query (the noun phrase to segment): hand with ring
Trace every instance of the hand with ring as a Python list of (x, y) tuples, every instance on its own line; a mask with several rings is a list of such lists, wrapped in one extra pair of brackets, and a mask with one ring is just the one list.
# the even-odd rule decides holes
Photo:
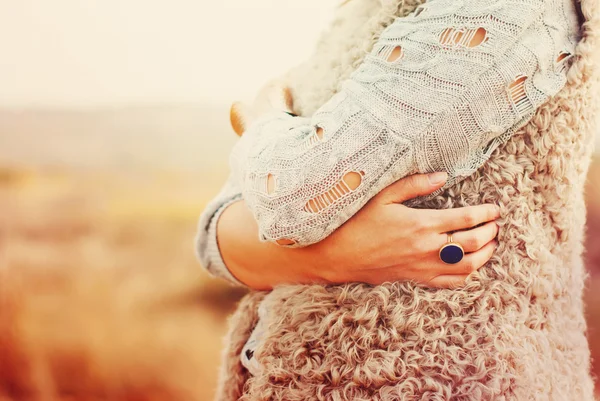
[(427, 174), (415, 174), (395, 182), (369, 201), (358, 213), (319, 245), (331, 262), (319, 274), (329, 283), (340, 283), (358, 281), (377, 284), (389, 281), (411, 281), (431, 287), (456, 288), (465, 284), (467, 277), (481, 268), (493, 255), (498, 243), (496, 239), (500, 226), (494, 221), (500, 217), (500, 207), (494, 204), (487, 204), (449, 209), (416, 209), (407, 207), (401, 204), (411, 198), (428, 194), (442, 185), (431, 183)]
[(409, 208), (401, 203), (412, 198), (430, 193), (443, 185), (446, 178), (437, 181), (426, 174), (416, 174), (403, 178), (386, 188), (373, 198), (356, 214), (327, 238), (311, 246), (292, 249), (258, 241), (256, 221), (242, 200), (234, 203), (222, 213), (217, 227), (219, 246), (226, 265), (237, 278), (251, 288), (270, 289), (279, 284), (309, 284), (313, 283), (338, 284), (353, 282), (363, 282), (375, 285), (393, 281), (412, 281), (429, 287), (454, 288), (464, 285), (468, 276), (480, 269), (492, 257), (498, 243), (495, 239), (500, 228), (495, 221), (500, 215), (500, 207), (494, 204), (486, 204), (448, 209), (423, 209)]
[(452, 234), (448, 234), (448, 243), (443, 245), (440, 249), (439, 256), (442, 261), (448, 264), (454, 264), (460, 262), (463, 258), (465, 253), (463, 247), (459, 244), (452, 241)]
[[(351, 282), (363, 282), (376, 285), (392, 281), (411, 281), (430, 287), (455, 288), (465, 284), (467, 277), (483, 267), (492, 256), (498, 243), (495, 239), (500, 229), (495, 220), (500, 217), (500, 208), (495, 203), (449, 209), (422, 209), (410, 208), (402, 204), (410, 199), (428, 194), (443, 186), (447, 178), (447, 173), (410, 175), (390, 185), (370, 200), (362, 209), (324, 240), (307, 247), (289, 248), (259, 241), (256, 221), (242, 200), (228, 206), (219, 219), (217, 227), (219, 247), (226, 266), (239, 281), (254, 289), (270, 289), (279, 284), (308, 284), (312, 283), (339, 284)], [(270, 108), (293, 112), (293, 101), (289, 89), (275, 84), (262, 91), (253, 104), (247, 106), (240, 103), (233, 104), (231, 115), (233, 129), (240, 135), (256, 116)]]

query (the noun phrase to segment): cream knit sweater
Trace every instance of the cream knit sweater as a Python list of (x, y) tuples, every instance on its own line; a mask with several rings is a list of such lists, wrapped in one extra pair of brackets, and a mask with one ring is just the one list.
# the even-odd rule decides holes
[[(574, 49), (567, 48), (547, 59), (553, 62), (520, 73), (503, 75), (503, 85), (496, 81), (496, 90), (519, 81), (522, 91), (504, 91), (511, 112), (525, 116), (537, 109), (517, 138), (504, 138), (492, 155), (487, 148), (488, 162), (434, 196), (413, 202), (416, 207), (448, 207), (494, 201), (504, 206), (505, 231), (501, 233), (499, 255), (463, 290), (451, 292), (426, 290), (400, 283), (371, 287), (359, 284), (329, 287), (311, 286), (284, 286), (266, 294), (252, 293), (241, 305), (230, 334), (231, 345), (226, 355), (221, 399), (237, 399), (245, 382), (247, 399), (450, 399), (489, 399), (493, 396), (504, 399), (540, 394), (588, 399), (591, 395), (581, 302), (581, 250), (582, 210), (581, 186), (591, 151), (590, 110), (592, 60), (597, 7), (594, 1), (584, 2), (583, 12), (589, 22), (582, 42)], [(388, 67), (390, 52), (380, 51), (381, 40), (372, 45), (379, 32), (392, 32), (394, 17), (411, 11), (415, 4), (387, 2), (381, 6), (372, 0), (355, 0), (340, 8), (340, 18), (320, 45), (314, 60), (297, 69), (309, 74), (290, 74), (302, 113), (319, 115), (319, 105), (356, 104), (361, 101), (345, 89), (361, 86), (360, 71), (369, 71), (369, 58), (361, 65), (363, 46), (370, 47), (372, 60)], [(249, 380), (239, 362), (239, 354), (256, 322), (257, 305), (264, 296), (269, 322), (264, 344), (257, 350), (256, 357), (268, 368)], [(201, 218), (199, 252), (206, 263), (207, 255), (218, 259), (207, 235), (217, 218), (219, 206), (236, 197), (233, 182)], [(576, 54), (575, 66), (566, 73), (567, 88), (560, 90), (561, 80), (555, 80), (556, 97), (543, 104), (553, 93), (549, 84), (532, 85), (537, 69), (560, 76), (565, 71), (556, 65), (565, 59), (561, 52)], [(252, 177), (258, 170), (249, 162), (241, 162), (238, 183), (249, 194), (279, 196), (286, 186), (276, 176), (276, 191), (269, 193), (268, 185), (255, 186)], [(487, 40), (475, 46), (458, 46), (468, 30), (450, 36), (458, 40), (443, 53), (469, 53), (492, 43), (495, 18), (483, 19)], [(401, 127), (391, 127), (394, 121), (367, 109), (362, 111), (380, 131), (394, 132), (393, 138), (402, 138)], [(306, 213), (320, 214), (351, 196), (341, 196), (325, 205), (303, 200)], [(325, 127), (323, 138), (314, 131), (306, 151), (322, 145), (342, 129)], [(519, 27), (512, 45), (525, 41), (527, 28), (547, 19), (544, 11)], [(257, 161), (270, 145), (252, 145), (241, 153)], [(469, 7), (454, 10), (455, 15), (476, 15), (479, 3), (471, 2)], [(311, 242), (310, 237), (290, 237), (292, 230), (279, 238), (292, 239), (299, 245)], [(568, 276), (561, 275), (557, 262), (571, 264)], [(402, 45), (401, 56), (394, 63), (409, 59), (408, 45)], [(435, 12), (433, 0), (416, 18)], [(482, 128), (476, 143), (488, 145), (483, 136), (490, 132)], [(408, 139), (408, 149), (419, 148), (417, 138)], [(502, 64), (491, 62), (485, 70), (472, 72), (475, 76)], [(248, 137), (261, 144), (261, 129)], [(517, 7), (534, 4), (529, 2), (502, 3)], [(363, 169), (361, 186), (368, 182), (368, 171)], [(465, 83), (466, 93), (482, 91)], [(539, 100), (529, 105), (534, 93), (541, 93)], [(456, 102), (481, 107), (488, 103)], [(289, 124), (287, 116), (274, 124)], [(263, 173), (275, 175), (279, 172), (270, 168)], [(431, 130), (432, 142), (441, 143)], [(529, 16), (545, 8), (532, 8)], [(528, 20), (525, 15), (517, 15), (516, 20)], [(413, 113), (415, 107), (399, 108)], [(275, 142), (285, 149), (288, 142)], [(558, 32), (548, 28), (549, 37)], [(480, 115), (495, 115), (483, 110)]]
[[(364, 61), (334, 96), (310, 117), (292, 117), (283, 111), (266, 116), (251, 127), (233, 149), (231, 156), (232, 173), (225, 190), (204, 213), (204, 220), (213, 218), (212, 230), (200, 239), (200, 249), (206, 252), (208, 240), (215, 244), (215, 209), (243, 197), (257, 219), (262, 240), (290, 242), (290, 246), (308, 245), (323, 239), (359, 210), (371, 198), (387, 185), (409, 174), (439, 171), (449, 171), (448, 187), (470, 175), (480, 167), (494, 150), (532, 117), (536, 109), (564, 86), (568, 64), (580, 35), (577, 14), (572, 0), (533, 0), (521, 2), (482, 0), (465, 3), (454, 0), (431, 0), (404, 18), (398, 18), (384, 30)], [(201, 254), (206, 265), (218, 267), (218, 275), (234, 281), (217, 255)], [(245, 355), (252, 355), (263, 328), (260, 324), (242, 355), (246, 367), (253, 367)], [(360, 185), (354, 188), (346, 184), (347, 174), (360, 174)], [(443, 192), (442, 188), (427, 198)]]
[[(566, 80), (566, 70), (579, 37), (579, 27), (573, 0), (537, 0), (519, 1), (477, 0), (464, 3), (456, 0), (432, 0), (405, 18), (398, 18), (383, 31), (370, 53), (337, 93), (310, 117), (292, 117), (283, 111), (266, 116), (248, 129), (232, 151), (229, 193), (221, 194), (216, 201), (217, 207), (240, 193), (258, 220), (260, 239), (298, 246), (308, 245), (322, 240), (351, 217), (372, 197), (391, 183), (410, 174), (447, 170), (449, 178), (445, 186), (429, 196), (433, 197), (476, 171), (495, 149), (531, 118), (537, 108), (562, 88)], [(353, 174), (360, 178), (358, 187), (349, 186), (347, 177)], [(215, 211), (209, 207), (206, 212), (208, 219)]]

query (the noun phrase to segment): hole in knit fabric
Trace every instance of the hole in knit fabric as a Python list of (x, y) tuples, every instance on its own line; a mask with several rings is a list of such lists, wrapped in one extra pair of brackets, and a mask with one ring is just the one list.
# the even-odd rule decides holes
[(319, 140), (322, 140), (324, 135), (324, 131), (323, 128), (319, 127), (317, 127), (316, 134)]
[(420, 6), (416, 8), (413, 15), (414, 17), (418, 17), (425, 9), (425, 7), (424, 6)]
[(517, 110), (520, 114), (524, 114), (530, 111), (533, 107), (527, 95), (525, 85), (528, 77), (524, 75), (520, 75), (509, 85), (508, 89), (509, 95), (515, 106)]
[(280, 240), (276, 240), (276, 242), (278, 245), (285, 246), (293, 245), (297, 242), (296, 241), (288, 239), (278, 239)]
[(557, 68), (561, 73), (565, 71), (568, 67), (569, 63), (568, 61), (570, 60), (572, 55), (571, 53), (566, 51), (561, 51), (563, 52), (560, 52), (556, 60)]
[(303, 143), (303, 150), (307, 150), (323, 140), (324, 134), (324, 129), (321, 127), (317, 126), (315, 131), (308, 136)]
[(272, 194), (275, 192), (276, 182), (275, 178), (272, 174), (268, 174), (267, 179), (267, 194), (271, 195)]
[(570, 56), (571, 54), (571, 53), (564, 51), (560, 53), (556, 61), (559, 63)]
[(347, 194), (357, 189), (362, 181), (363, 171), (359, 172), (347, 172), (342, 179), (328, 191), (308, 201), (305, 206), (304, 210), (311, 213), (318, 213), (326, 208)]
[(402, 54), (402, 49), (400, 46), (396, 46), (398, 47), (395, 47), (387, 59), (388, 62), (393, 62), (397, 60), (402, 57), (403, 53)]
[(484, 43), (489, 39), (487, 36), (487, 31), (482, 27), (475, 29), (466, 29), (446, 28), (441, 34), (439, 40), (443, 46), (454, 47), (465, 47), (472, 48), (480, 45)]

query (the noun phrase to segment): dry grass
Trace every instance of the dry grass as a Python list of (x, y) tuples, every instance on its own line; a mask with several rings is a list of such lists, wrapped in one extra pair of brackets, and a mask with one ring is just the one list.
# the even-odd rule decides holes
[(32, 173), (4, 170), (0, 175), (0, 225), (3, 229), (0, 239), (0, 400), (75, 400), (100, 399), (123, 400), (206, 400), (211, 399), (215, 382), (225, 315), (231, 311), (240, 293), (219, 282), (208, 279), (195, 259), (192, 242), (199, 213), (206, 195), (194, 192), (192, 184), (198, 177), (183, 178), (164, 175), (143, 181), (136, 177), (104, 177), (90, 174)]

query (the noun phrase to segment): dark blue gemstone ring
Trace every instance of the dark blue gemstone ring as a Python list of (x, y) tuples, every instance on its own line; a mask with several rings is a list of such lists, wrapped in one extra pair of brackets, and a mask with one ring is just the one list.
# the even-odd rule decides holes
[(464, 250), (460, 244), (452, 242), (452, 234), (448, 234), (448, 242), (440, 248), (439, 255), (440, 260), (448, 264), (454, 264), (459, 262), (463, 259), (464, 255)]

